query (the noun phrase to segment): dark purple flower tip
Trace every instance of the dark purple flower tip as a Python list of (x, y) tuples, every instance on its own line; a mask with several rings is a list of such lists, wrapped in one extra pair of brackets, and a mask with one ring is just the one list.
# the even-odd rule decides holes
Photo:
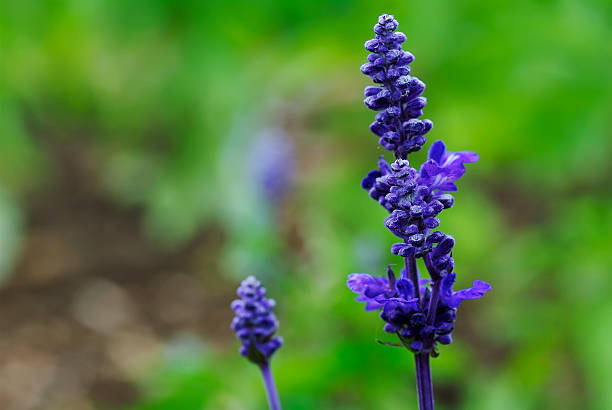
[(235, 316), (232, 321), (231, 327), (242, 342), (240, 353), (247, 358), (258, 365), (262, 365), (268, 362), (272, 355), (282, 344), (282, 339), (278, 337), (272, 337), (278, 328), (278, 322), (272, 310), (275, 305), (273, 300), (265, 297), (266, 292), (259, 281), (252, 276), (248, 276), (237, 289), (237, 293), (240, 298), (231, 302), (231, 307), (235, 312)]
[(456, 278), (455, 273), (450, 273), (442, 279), (441, 290), (441, 298), (443, 303), (452, 308), (455, 308), (459, 306), (463, 300), (470, 299), (476, 299), (481, 297), (490, 290), (492, 289), (491, 285), (486, 282), (478, 280), (475, 280), (472, 287), (454, 292), (452, 288)]
[(385, 14), (381, 14), (378, 18), (378, 24), (379, 24), (385, 28), (386, 30), (391, 31), (395, 30), (398, 26), (399, 24), (393, 15), (384, 13)]

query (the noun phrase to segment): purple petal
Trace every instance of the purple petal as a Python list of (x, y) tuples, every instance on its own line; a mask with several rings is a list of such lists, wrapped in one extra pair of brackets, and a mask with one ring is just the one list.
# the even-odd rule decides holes
[(382, 155), (379, 158), (378, 162), (378, 166), (382, 175), (386, 175), (391, 174), (391, 171), (389, 163), (385, 161)]
[(441, 290), (442, 301), (450, 307), (455, 308), (459, 306), (463, 300), (470, 299), (476, 299), (481, 297), (488, 291), (492, 289), (490, 285), (486, 282), (478, 280), (473, 282), (473, 287), (455, 292), (452, 291), (452, 287), (455, 281), (456, 276), (455, 273), (451, 273), (442, 279)]
[(470, 299), (476, 299), (481, 297), (490, 290), (492, 289), (491, 285), (486, 282), (478, 280), (474, 280), (472, 288), (465, 289), (455, 292), (453, 296), (459, 303), (463, 300)]
[(368, 311), (372, 311), (379, 310), (383, 308), (383, 304), (380, 303), (374, 300), (370, 300), (366, 303), (365, 310)]
[(442, 167), (446, 168), (463, 167), (463, 163), (470, 163), (478, 161), (479, 157), (476, 153), (468, 151), (452, 152), (448, 151), (442, 156), (441, 161), (437, 161)]
[(366, 302), (365, 310), (367, 311), (371, 311), (380, 310), (383, 306), (384, 305), (376, 300), (375, 300), (363, 295), (361, 295), (357, 297), (356, 296), (355, 301), (360, 302)]
[(461, 157), (461, 161), (465, 163), (473, 163), (478, 161), (479, 160), (479, 156), (477, 153), (468, 151), (460, 151), (455, 154), (457, 154)]
[(348, 276), (347, 285), (351, 291), (360, 294), (355, 300), (359, 302), (366, 302), (365, 310), (368, 311), (382, 309), (381, 299), (386, 292), (389, 291), (389, 283), (387, 278), (381, 277), (375, 277), (371, 275), (362, 273), (355, 273)]
[(456, 278), (456, 274), (454, 273), (450, 273), (442, 279), (441, 286), (441, 294), (443, 298), (450, 297), (452, 294), (452, 287), (454, 283)]
[(380, 282), (380, 278), (377, 278), (371, 275), (363, 273), (354, 273), (349, 275), (347, 282), (347, 285), (351, 291), (359, 294), (363, 294), (369, 286), (379, 286)]
[(427, 185), (430, 189), (445, 192), (450, 192), (458, 190), (454, 183), (465, 173), (466, 169), (464, 163), (477, 161), (479, 156), (475, 153), (467, 151), (456, 152), (444, 151), (444, 144), (438, 140), (430, 150), (429, 158), (422, 166), (420, 172), (420, 183)]
[(445, 153), (446, 149), (445, 145), (442, 140), (438, 140), (433, 143), (429, 150), (428, 157), (428, 159), (431, 159), (437, 162), (437, 163), (441, 163), (442, 158)]
[(434, 159), (430, 159), (428, 160), (422, 164), (420, 174), (421, 172), (421, 178), (426, 179), (436, 175), (440, 173), (443, 169), (443, 168), (439, 166), (437, 162), (436, 163)]
[(439, 185), (435, 186), (436, 187), (431, 189), (438, 189), (445, 192), (454, 192), (458, 190), (457, 186), (452, 182), (446, 182)]

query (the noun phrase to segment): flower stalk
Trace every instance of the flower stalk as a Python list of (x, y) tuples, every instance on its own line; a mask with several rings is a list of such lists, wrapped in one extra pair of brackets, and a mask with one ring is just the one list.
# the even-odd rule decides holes
[(434, 400), (433, 387), (430, 366), (429, 354), (415, 354), (415, 361), (417, 384), (417, 391), (419, 406), (419, 410), (434, 410)]
[(259, 367), (261, 371), (265, 389), (267, 394), (268, 401), (270, 410), (281, 410), (280, 400), (278, 394), (272, 373), (268, 362), (264, 364)]
[(420, 294), (419, 285), (420, 279), (416, 263), (416, 259), (413, 255), (409, 255), (405, 257), (405, 268), (408, 276), (412, 283), (414, 290), (414, 294), (415, 298), (420, 298)]

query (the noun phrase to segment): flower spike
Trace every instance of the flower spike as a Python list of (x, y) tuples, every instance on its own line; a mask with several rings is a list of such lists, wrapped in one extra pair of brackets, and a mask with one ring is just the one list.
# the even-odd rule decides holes
[(230, 306), (236, 313), (230, 327), (235, 331), (242, 344), (239, 351), (241, 355), (260, 367), (271, 410), (281, 410), (280, 402), (270, 368), (270, 358), (282, 344), (282, 338), (274, 335), (278, 326), (278, 321), (272, 310), (275, 305), (274, 300), (265, 297), (266, 290), (255, 277), (249, 276), (238, 286), (237, 293), (240, 298), (233, 301)]
[[(362, 73), (370, 77), (376, 85), (365, 87), (364, 102), (367, 107), (378, 112), (370, 128), (384, 148), (394, 153), (395, 160), (389, 164), (381, 155), (378, 161), (378, 167), (367, 174), (361, 184), (371, 197), (389, 212), (383, 223), (400, 241), (391, 246), (391, 253), (404, 259), (405, 265), (398, 280), (389, 266), (386, 276), (373, 276), (362, 272), (349, 275), (347, 285), (350, 290), (358, 294), (356, 301), (365, 302), (367, 311), (379, 311), (386, 332), (396, 334), (402, 345), (415, 354), (419, 406), (421, 410), (434, 410), (434, 405), (429, 356), (439, 356), (439, 345), (451, 344), (457, 309), (463, 300), (480, 298), (492, 288), (488, 283), (476, 280), (471, 288), (456, 291), (452, 289), (455, 279), (453, 251), (455, 240), (452, 236), (436, 230), (440, 224), (439, 214), (455, 205), (451, 193), (457, 190), (455, 183), (467, 171), (464, 164), (478, 161), (478, 154), (468, 151), (450, 152), (442, 141), (435, 141), (430, 148), (427, 159), (417, 171), (407, 160), (408, 154), (420, 150), (426, 142), (425, 136), (434, 126), (430, 120), (420, 118), (427, 101), (422, 95), (426, 84), (410, 74), (413, 55), (401, 48), (407, 37), (397, 30), (399, 24), (392, 15), (382, 14), (374, 27), (375, 37), (364, 44), (370, 53), (361, 68)], [(417, 267), (417, 258), (422, 258), (431, 279), (421, 279)]]

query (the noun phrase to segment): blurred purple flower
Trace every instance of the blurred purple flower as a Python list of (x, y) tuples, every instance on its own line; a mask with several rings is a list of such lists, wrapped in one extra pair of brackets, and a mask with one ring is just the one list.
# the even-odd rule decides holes
[(255, 178), (255, 182), (259, 190), (268, 201), (274, 203), (281, 200), (293, 186), (295, 179), (296, 165), (293, 141), (280, 129), (274, 128), (264, 130), (257, 135), (254, 140), (251, 149), (249, 170)]

